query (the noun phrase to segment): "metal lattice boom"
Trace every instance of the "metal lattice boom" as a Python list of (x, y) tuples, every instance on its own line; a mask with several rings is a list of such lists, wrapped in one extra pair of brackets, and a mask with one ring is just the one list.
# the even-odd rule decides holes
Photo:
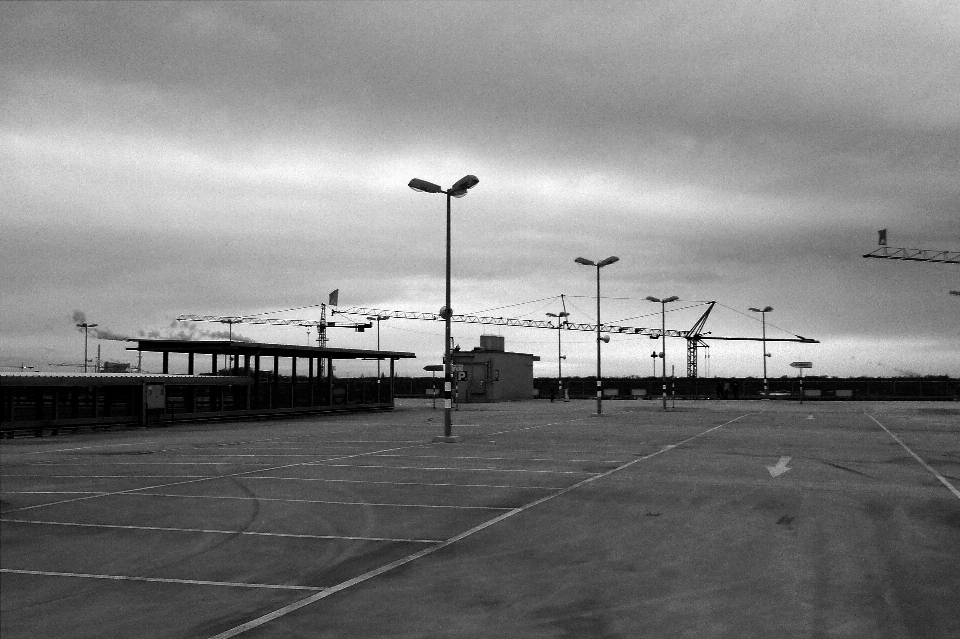
[(924, 249), (902, 248), (882, 246), (871, 252), (862, 256), (865, 258), (872, 258), (891, 259), (909, 261), (916, 261), (957, 264), (960, 263), (960, 251), (934, 250)]
[[(530, 320), (511, 318), (465, 315), (452, 314), (451, 321), (465, 323), (535, 328), (552, 329), (556, 330), (557, 326), (546, 320)], [(337, 313), (351, 315), (384, 315), (396, 318), (433, 321), (445, 321), (439, 313), (430, 313), (398, 311), (361, 307), (352, 307)], [(635, 327), (607, 324), (601, 324), (599, 329), (603, 332), (625, 334), (648, 335), (661, 335), (661, 329)], [(561, 329), (579, 331), (596, 332), (598, 325), (568, 322), (561, 325)], [(686, 338), (690, 331), (666, 330), (666, 337)]]

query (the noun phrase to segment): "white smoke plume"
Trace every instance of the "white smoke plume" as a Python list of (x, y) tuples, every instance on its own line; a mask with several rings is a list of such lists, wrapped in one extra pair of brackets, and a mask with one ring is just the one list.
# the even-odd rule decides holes
[(154, 339), (166, 339), (188, 341), (194, 341), (208, 339), (224, 340), (229, 339), (239, 342), (254, 342), (255, 340), (241, 335), (235, 331), (212, 331), (200, 328), (195, 323), (174, 321), (164, 330), (140, 331), (139, 336)]
[[(86, 329), (90, 337), (97, 339), (121, 341), (127, 341), (135, 339), (131, 336), (119, 333), (115, 331), (97, 326), (95, 327), (88, 326)], [(84, 332), (84, 327), (80, 324), (88, 324), (86, 314), (80, 310), (74, 310), (72, 316), (72, 320), (77, 326), (78, 332)]]

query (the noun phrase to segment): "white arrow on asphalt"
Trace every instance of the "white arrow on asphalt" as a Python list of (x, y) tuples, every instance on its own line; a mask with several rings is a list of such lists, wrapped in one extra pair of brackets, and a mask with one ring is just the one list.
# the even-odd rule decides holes
[(766, 466), (767, 469), (772, 477), (776, 477), (792, 469), (787, 467), (788, 462), (790, 461), (791, 457), (781, 457), (775, 466)]

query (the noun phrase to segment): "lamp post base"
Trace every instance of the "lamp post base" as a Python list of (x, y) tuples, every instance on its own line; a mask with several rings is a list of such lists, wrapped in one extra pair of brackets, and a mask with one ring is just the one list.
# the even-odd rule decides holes
[(460, 443), (461, 438), (457, 436), (435, 436), (432, 441), (432, 443)]

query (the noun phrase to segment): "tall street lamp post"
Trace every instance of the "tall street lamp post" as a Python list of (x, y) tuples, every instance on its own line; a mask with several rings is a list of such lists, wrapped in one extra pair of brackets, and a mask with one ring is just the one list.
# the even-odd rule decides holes
[(93, 328), (99, 325), (95, 323), (89, 324), (85, 322), (76, 324), (77, 328), (81, 328), (84, 330), (85, 338), (84, 363), (84, 373), (88, 372), (87, 371), (88, 363), (88, 332), (89, 328)]
[(419, 192), (446, 194), (446, 286), (445, 305), (441, 310), (440, 314), (445, 321), (444, 360), (445, 381), (444, 394), (444, 436), (435, 440), (450, 442), (458, 441), (452, 435), (451, 415), (452, 405), (452, 364), (450, 351), (451, 335), (451, 318), (453, 313), (451, 306), (451, 197), (461, 198), (465, 196), (469, 190), (479, 183), (479, 179), (472, 175), (466, 175), (455, 183), (450, 189), (444, 190), (438, 185), (416, 178), (412, 179), (407, 185), (412, 189)]
[(666, 410), (667, 406), (666, 362), (665, 355), (665, 304), (679, 300), (678, 296), (672, 296), (662, 299), (647, 295), (646, 300), (661, 304), (662, 310), (662, 327), (661, 331), (662, 341), (662, 350), (660, 356), (663, 360), (662, 369), (662, 395), (663, 409)]
[(769, 398), (767, 371), (767, 358), (771, 357), (771, 354), (767, 352), (765, 332), (765, 314), (773, 310), (771, 306), (766, 306), (762, 309), (751, 307), (748, 309), (751, 311), (756, 312), (761, 314), (763, 331), (762, 335), (763, 357), (763, 375), (764, 397), (769, 400)]
[(558, 398), (562, 400), (564, 397), (562, 381), (562, 362), (563, 358), (561, 346), (561, 327), (569, 321), (565, 319), (570, 315), (564, 311), (557, 314), (551, 313), (546, 313), (547, 316), (557, 318), (558, 342)]
[(601, 341), (610, 341), (608, 336), (605, 340), (600, 336), (601, 328), (600, 303), (600, 269), (605, 266), (612, 264), (620, 260), (617, 256), (611, 256), (598, 262), (595, 262), (582, 257), (575, 258), (575, 262), (583, 265), (596, 267), (597, 291), (597, 415), (602, 415), (602, 392), (601, 369)]

